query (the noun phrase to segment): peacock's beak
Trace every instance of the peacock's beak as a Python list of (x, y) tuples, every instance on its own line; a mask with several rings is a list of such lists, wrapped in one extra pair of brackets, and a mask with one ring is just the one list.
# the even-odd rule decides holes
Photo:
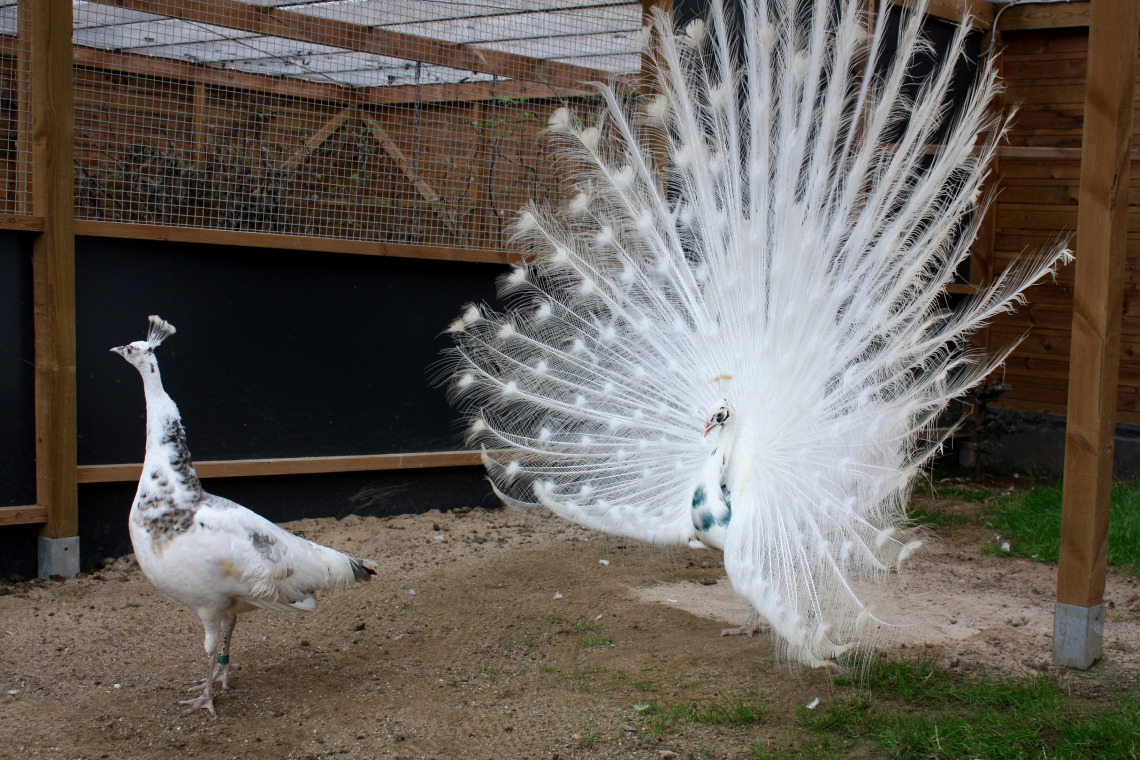
[(120, 346), (118, 347), (114, 347), (110, 349), (109, 348), (110, 352), (115, 353), (121, 356), (124, 356), (124, 352), (125, 346)]
[(706, 424), (703, 429), (702, 436), (705, 437), (716, 427), (717, 427), (717, 423), (710, 420)]

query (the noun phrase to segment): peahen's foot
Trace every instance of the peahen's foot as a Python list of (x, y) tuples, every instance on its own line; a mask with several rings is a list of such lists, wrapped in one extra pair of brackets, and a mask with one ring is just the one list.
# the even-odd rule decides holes
[(189, 705), (181, 714), (185, 716), (199, 709), (206, 709), (215, 720), (217, 716), (214, 706), (212, 689), (206, 688), (203, 694), (195, 699), (185, 700), (178, 701), (178, 705)]
[(230, 671), (241, 671), (241, 664), (231, 662), (220, 667), (220, 673), (215, 674), (215, 683), (219, 683), (224, 691), (229, 691), (228, 678)]
[(758, 621), (736, 627), (722, 629), (720, 633), (721, 637), (730, 636), (746, 635), (750, 638), (756, 634), (766, 630), (768, 626)]

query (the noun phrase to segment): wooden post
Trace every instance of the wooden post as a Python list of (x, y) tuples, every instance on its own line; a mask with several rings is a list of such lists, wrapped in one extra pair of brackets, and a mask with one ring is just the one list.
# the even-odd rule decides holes
[(194, 170), (199, 177), (204, 176), (206, 172), (209, 117), (209, 87), (203, 82), (196, 82), (194, 86), (192, 129)]
[(1084, 669), (1100, 658), (1103, 651), (1104, 591), (1115, 428), (1134, 99), (1134, 84), (1140, 16), (1138, 0), (1092, 0), (1084, 119), (1076, 253), (1076, 281), (1074, 297), (1059, 572), (1054, 632), (1054, 663)]
[[(658, 59), (658, 43), (656, 30), (650, 40), (646, 40), (646, 46), (641, 55), (638, 89), (642, 98), (647, 102), (659, 93), (657, 80), (654, 73), (658, 67), (664, 66), (664, 62)], [(667, 172), (669, 165), (668, 145), (665, 137), (652, 131), (648, 131), (642, 135), (647, 145), (647, 150), (652, 160), (652, 165), (663, 193), (668, 195), (668, 176)], [(651, 27), (654, 8), (658, 8), (667, 13), (673, 12), (673, 0), (641, 0), (643, 27)]]
[(33, 248), (35, 357), (35, 398), (37, 503), (47, 508), (47, 520), (40, 533), (40, 575), (75, 575), (79, 568), (78, 537), (76, 427), (75, 300), (73, 135), (74, 105), (72, 51), (72, 0), (21, 0), (31, 38), (30, 69), (32, 168), (32, 211), (45, 220), (43, 232), (36, 235)]

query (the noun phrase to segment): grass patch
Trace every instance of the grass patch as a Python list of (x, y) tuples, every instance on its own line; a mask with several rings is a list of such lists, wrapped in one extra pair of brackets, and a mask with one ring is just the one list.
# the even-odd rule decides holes
[[(1140, 701), (1134, 693), (1106, 705), (1085, 705), (1062, 693), (1059, 683), (1045, 676), (1014, 682), (984, 676), (972, 678), (947, 673), (932, 662), (881, 662), (875, 663), (859, 685), (869, 690), (832, 701), (815, 711), (801, 710), (800, 721), (814, 736), (803, 749), (796, 749), (795, 757), (829, 757), (834, 742), (851, 747), (850, 742), (872, 744), (884, 757), (902, 760), (948, 760), (1044, 758), (1084, 758), (1100, 760), (1135, 760), (1140, 757)], [(777, 757), (767, 750), (762, 753), (755, 757)]]
[(950, 512), (941, 508), (940, 501), (953, 501), (973, 503), (985, 505), (1001, 496), (990, 489), (979, 486), (969, 486), (955, 485), (935, 488), (932, 493), (935, 501), (924, 501), (922, 506), (911, 508), (909, 516), (915, 523), (922, 525), (932, 525), (947, 529), (951, 529), (975, 523), (977, 519), (960, 512)]
[(582, 648), (589, 648), (613, 645), (614, 641), (612, 637), (607, 635), (600, 631), (590, 631), (581, 641)]
[(753, 695), (746, 698), (729, 698), (704, 704), (697, 702), (666, 705), (650, 702), (645, 712), (650, 721), (649, 730), (652, 735), (660, 735), (685, 724), (732, 725), (738, 726), (763, 723), (765, 719), (765, 712), (756, 704)]
[(583, 648), (589, 648), (612, 645), (614, 642), (612, 636), (605, 635), (601, 626), (587, 622), (584, 618), (578, 620), (573, 630), (576, 633), (583, 633), (585, 634), (580, 643)]
[(934, 488), (934, 494), (937, 498), (979, 503), (987, 503), (999, 495), (990, 489), (980, 486), (964, 486), (957, 485)]
[(970, 519), (965, 515), (958, 513), (942, 511), (936, 507), (930, 508), (914, 508), (909, 511), (908, 516), (914, 523), (923, 526), (936, 526), (946, 529), (958, 528), (971, 523)]
[[(1010, 554), (1050, 562), (1058, 561), (1062, 503), (1062, 488), (1060, 484), (1032, 488), (994, 501), (984, 514), (984, 524), (996, 530), (1010, 545)], [(1108, 563), (1134, 573), (1140, 571), (1140, 483), (1118, 483), (1113, 486), (1110, 525)], [(999, 546), (990, 546), (988, 551), (1003, 553)]]

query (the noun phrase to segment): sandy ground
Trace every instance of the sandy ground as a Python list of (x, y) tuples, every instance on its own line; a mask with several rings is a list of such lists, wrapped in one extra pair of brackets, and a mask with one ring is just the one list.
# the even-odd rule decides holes
[[(218, 720), (202, 712), (182, 717), (176, 703), (205, 668), (200, 624), (190, 612), (153, 589), (128, 557), (75, 580), (0, 583), (0, 758), (158, 758), (180, 753), (193, 758), (745, 758), (758, 746), (781, 747), (795, 740), (795, 713), (815, 698), (828, 701), (838, 692), (825, 674), (776, 664), (768, 638), (720, 638), (723, 625), (745, 622), (749, 608), (731, 595), (718, 552), (652, 549), (622, 543), (558, 521), (501, 510), (462, 509), (386, 519), (305, 520), (286, 526), (312, 539), (379, 562), (383, 570), (372, 583), (324, 597), (318, 611), (304, 616), (257, 612), (240, 619), (234, 638), (234, 688), (217, 699)], [(943, 535), (910, 563), (899, 610), (910, 620), (887, 655), (926, 653), (954, 668), (1018, 674), (1049, 670), (1092, 695), (1140, 687), (1140, 585), (1129, 576), (1110, 575), (1104, 661), (1083, 674), (1050, 668), (1054, 567), (982, 552), (993, 533), (962, 528)], [(683, 723), (657, 733), (647, 706), (742, 698), (764, 709), (766, 719), (744, 728)]]

